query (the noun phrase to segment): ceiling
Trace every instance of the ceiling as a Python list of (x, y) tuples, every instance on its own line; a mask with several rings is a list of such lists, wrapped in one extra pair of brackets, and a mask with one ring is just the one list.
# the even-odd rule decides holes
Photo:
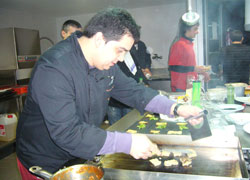
[[(129, 9), (131, 8), (135, 8), (151, 6), (157, 6), (162, 5), (168, 3), (176, 3), (177, 0), (6, 0), (1, 0), (0, 8), (5, 9), (19, 11), (25, 11), (31, 13), (45, 14), (50, 16), (57, 17), (71, 16), (80, 14), (89, 13), (94, 13), (102, 9), (109, 7), (120, 7)], [(179, 1), (187, 1), (185, 0), (178, 0)]]

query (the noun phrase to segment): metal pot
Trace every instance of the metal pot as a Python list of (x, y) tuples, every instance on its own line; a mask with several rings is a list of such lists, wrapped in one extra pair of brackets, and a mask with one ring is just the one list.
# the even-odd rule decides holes
[(76, 165), (70, 166), (64, 169), (62, 169), (53, 174), (50, 173), (42, 169), (41, 167), (37, 166), (33, 166), (29, 168), (29, 171), (36, 175), (41, 177), (45, 179), (46, 180), (101, 180), (104, 175), (104, 173), (103, 168), (98, 166), (85, 164), (78, 164), (80, 165)]

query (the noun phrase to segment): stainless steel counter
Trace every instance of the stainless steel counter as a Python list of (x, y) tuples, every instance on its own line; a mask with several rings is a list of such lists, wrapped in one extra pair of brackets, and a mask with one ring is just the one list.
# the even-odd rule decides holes
[(170, 76), (169, 72), (167, 68), (154, 68), (156, 69), (151, 69), (152, 75), (152, 79), (148, 81), (150, 87), (157, 90), (162, 90), (167, 92), (171, 91), (170, 84)]
[[(105, 175), (104, 179), (131, 179), (135, 180), (140, 179), (165, 179), (163, 178), (172, 179), (183, 179), (183, 174), (174, 173), (170, 173), (156, 172), (147, 171), (127, 170), (121, 169), (105, 168)], [(210, 143), (220, 146), (220, 142), (216, 142), (218, 138), (225, 138), (224, 142), (230, 141), (230, 139), (235, 137), (234, 135), (228, 127), (233, 127), (229, 125), (225, 118), (225, 114), (222, 113), (216, 110), (216, 106), (208, 103), (206, 105), (210, 111), (210, 119), (209, 123), (212, 131), (213, 132), (213, 136)], [(106, 130), (113, 131), (119, 131), (124, 132), (137, 121), (138, 121), (144, 117), (137, 110), (133, 110), (125, 116)], [(242, 130), (242, 126), (235, 126), (236, 130), (235, 135), (239, 136), (239, 139), (242, 149), (250, 149), (250, 140), (249, 142), (250, 135), (246, 133)], [(192, 142), (191, 137), (186, 135), (174, 135), (166, 136), (165, 134), (164, 141), (171, 143), (175, 143), (176, 138), (178, 138), (178, 142), (187, 143), (187, 142), (196, 145), (203, 141), (201, 140)], [(212, 176), (214, 177), (209, 176), (205, 176), (185, 174), (185, 179), (238, 179), (238, 178), (226, 177)], [(244, 112), (250, 112), (250, 107), (246, 107)], [(148, 135), (151, 140), (155, 141), (155, 135), (153, 138)], [(241, 179), (248, 179), (246, 178), (239, 178)], [(216, 119), (219, 120), (217, 123)]]

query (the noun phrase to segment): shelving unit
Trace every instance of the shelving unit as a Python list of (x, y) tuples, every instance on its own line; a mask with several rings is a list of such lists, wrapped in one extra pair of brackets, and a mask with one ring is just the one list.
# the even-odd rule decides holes
[[(0, 87), (11, 87), (21, 85), (26, 85), (28, 84), (31, 72), (34, 65), (38, 59), (41, 53), (40, 46), (40, 42), (39, 31), (35, 30), (20, 28), (10, 27), (12, 28), (6, 28), (0, 29), (0, 83)], [(22, 106), (27, 94), (23, 94), (21, 95), (16, 95), (8, 99), (0, 100), (0, 114), (9, 113), (16, 113), (18, 116), (22, 110)], [(5, 142), (0, 141), (0, 159), (10, 154), (15, 151), (15, 140), (11, 141)]]
[[(0, 87), (7, 86), (27, 85), (29, 80), (32, 69), (34, 65), (38, 59), (41, 53), (40, 47), (40, 43), (39, 30), (34, 30), (21, 28), (17, 28), (11, 27), (13, 28), (6, 28), (0, 29), (0, 75)], [(19, 103), (22, 103), (24, 96), (21, 97), (23, 98), (19, 98)], [(0, 113), (8, 113), (10, 112), (2, 111), (0, 108)], [(19, 107), (19, 105), (16, 106)]]

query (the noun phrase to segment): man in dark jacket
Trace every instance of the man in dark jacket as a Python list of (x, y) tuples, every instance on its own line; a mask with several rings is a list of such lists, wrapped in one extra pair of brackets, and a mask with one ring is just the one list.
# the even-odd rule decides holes
[(61, 30), (61, 36), (64, 40), (70, 36), (70, 35), (76, 31), (82, 31), (82, 27), (80, 23), (74, 20), (68, 20), (64, 22)]
[(141, 69), (147, 79), (150, 79), (152, 75), (151, 70), (151, 62), (152, 64), (151, 58), (151, 54), (149, 53), (145, 44), (143, 41), (139, 40), (139, 41), (135, 43), (132, 47), (130, 51), (132, 56), (134, 60), (138, 65)]
[[(129, 154), (137, 159), (141, 158), (145, 159), (149, 157), (154, 153), (159, 154), (159, 148), (144, 135), (105, 131), (99, 127), (106, 112), (110, 96), (128, 105), (137, 109), (142, 113), (146, 110), (149, 111), (171, 115), (176, 114), (186, 117), (193, 115), (198, 115), (201, 109), (192, 106), (184, 105), (178, 105), (164, 96), (158, 95), (157, 91), (138, 84), (131, 78), (126, 77), (115, 63), (123, 60), (125, 53), (129, 51), (133, 44), (139, 37), (138, 27), (129, 13), (122, 9), (114, 8), (116, 9), (108, 9), (97, 14), (91, 19), (85, 27), (82, 36), (78, 34), (74, 34), (65, 40), (60, 42), (43, 54), (35, 66), (30, 81), (28, 92), (24, 109), (18, 122), (17, 133), (17, 149), (16, 147), (18, 165), (23, 179), (36, 179), (33, 175), (28, 173), (28, 169), (32, 166), (37, 165), (50, 172), (54, 173), (68, 161), (74, 158), (91, 159), (98, 154), (107, 154), (119, 152)], [(202, 119), (196, 119), (189, 122), (194, 125), (202, 122)]]
[(222, 56), (223, 66), (223, 79), (225, 83), (229, 83), (240, 82), (249, 84), (249, 72), (250, 66), (249, 68), (250, 62), (250, 46), (248, 46), (244, 44), (242, 44), (244, 38), (243, 37), (243, 33), (239, 30), (234, 30), (230, 32), (230, 38), (232, 43), (230, 46), (226, 46), (223, 50)]

